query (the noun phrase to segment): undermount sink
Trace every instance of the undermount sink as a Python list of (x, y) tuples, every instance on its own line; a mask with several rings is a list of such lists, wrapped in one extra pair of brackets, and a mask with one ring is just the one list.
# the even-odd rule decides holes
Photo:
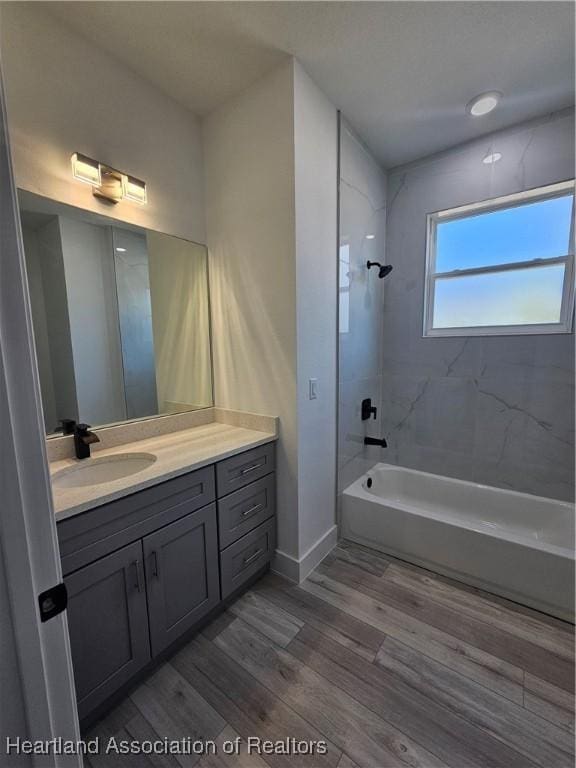
[(76, 465), (59, 471), (51, 477), (53, 487), (57, 489), (85, 487), (114, 481), (140, 472), (151, 466), (157, 460), (155, 455), (147, 453), (126, 453), (97, 458), (84, 459)]

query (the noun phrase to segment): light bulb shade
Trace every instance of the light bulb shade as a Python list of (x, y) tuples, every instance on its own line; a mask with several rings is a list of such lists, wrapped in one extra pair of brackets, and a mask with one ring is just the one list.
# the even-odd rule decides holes
[(485, 115), (492, 111), (497, 105), (502, 97), (501, 93), (497, 91), (491, 91), (489, 92), (483, 93), (475, 97), (467, 104), (466, 109), (471, 115), (477, 117)]
[(80, 153), (74, 153), (71, 157), (72, 171), (74, 178), (85, 183), (97, 186), (101, 185), (101, 177), (100, 164), (96, 161)]
[(122, 177), (123, 197), (139, 204), (145, 204), (147, 200), (146, 183), (143, 181), (134, 177), (130, 176), (124, 174)]

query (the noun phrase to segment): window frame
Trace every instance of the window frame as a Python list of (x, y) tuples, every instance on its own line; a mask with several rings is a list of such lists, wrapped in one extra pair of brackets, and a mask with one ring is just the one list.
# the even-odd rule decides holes
[[(573, 179), (554, 184), (441, 211), (434, 212), (427, 215), (426, 234), (426, 252), (423, 325), (423, 338), (438, 337), (559, 334), (572, 333), (574, 309), (574, 223), (576, 204), (575, 183)], [(437, 224), (499, 210), (519, 207), (530, 202), (538, 202), (565, 196), (568, 191), (573, 195), (568, 254), (552, 258), (532, 259), (526, 261), (441, 272), (435, 272)], [(433, 317), (436, 279), (441, 278), (462, 277), (470, 275), (497, 273), (564, 263), (565, 268), (560, 319), (557, 323), (433, 328)]]

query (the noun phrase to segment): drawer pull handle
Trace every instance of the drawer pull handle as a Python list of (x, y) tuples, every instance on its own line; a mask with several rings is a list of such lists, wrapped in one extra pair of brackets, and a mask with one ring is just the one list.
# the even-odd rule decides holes
[(152, 575), (156, 578), (160, 579), (159, 566), (158, 555), (156, 551), (154, 550), (151, 554), (151, 555), (153, 559), (153, 568)]
[(242, 512), (242, 517), (245, 517), (254, 513), (262, 509), (262, 504), (257, 504)]
[(245, 475), (253, 471), (254, 471), (262, 466), (262, 463), (258, 463), (250, 466), (241, 470), (240, 475)]
[(263, 550), (264, 549), (260, 548), (249, 557), (244, 559), (244, 565), (247, 565), (254, 561), (260, 554), (262, 554)]
[(140, 561), (136, 559), (133, 563), (136, 573), (136, 582), (134, 585), (138, 592), (142, 592), (142, 587), (140, 569)]

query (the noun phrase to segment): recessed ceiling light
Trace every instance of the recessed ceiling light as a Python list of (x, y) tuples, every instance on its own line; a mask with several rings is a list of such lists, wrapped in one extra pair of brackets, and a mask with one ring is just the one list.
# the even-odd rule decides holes
[(366, 239), (368, 239), (370, 240), (375, 238), (375, 235), (373, 234), (368, 234), (367, 236), (366, 234)]
[(466, 106), (466, 111), (473, 116), (482, 116), (492, 111), (497, 105), (502, 97), (501, 93), (497, 91), (493, 91), (489, 92), (483, 93), (473, 98)]
[(126, 248), (121, 247), (117, 247), (116, 250), (116, 251), (121, 253), (126, 252)]
[(498, 152), (493, 152), (495, 153), (490, 153), (485, 156), (482, 161), (485, 164), (493, 164), (497, 162), (502, 159), (502, 154)]

